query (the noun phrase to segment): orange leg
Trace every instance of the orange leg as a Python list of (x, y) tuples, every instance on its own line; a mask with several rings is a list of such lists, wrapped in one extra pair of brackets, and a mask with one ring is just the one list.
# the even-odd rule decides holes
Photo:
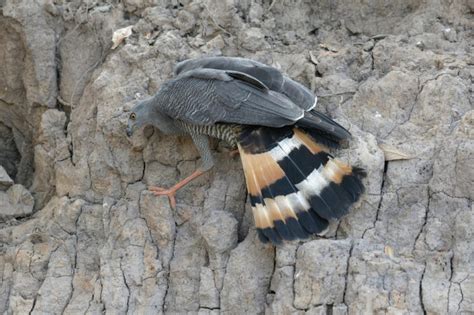
[(176, 204), (175, 195), (178, 190), (190, 182), (194, 179), (205, 173), (205, 172), (198, 169), (193, 173), (189, 176), (176, 184), (172, 187), (168, 189), (163, 188), (154, 186), (150, 186), (148, 189), (153, 192), (156, 196), (167, 195), (171, 206), (174, 210), (176, 208)]

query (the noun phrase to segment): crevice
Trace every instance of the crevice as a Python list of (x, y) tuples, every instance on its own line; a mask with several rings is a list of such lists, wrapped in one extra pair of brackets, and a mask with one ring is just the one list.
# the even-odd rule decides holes
[(146, 227), (148, 232), (148, 236), (150, 239), (151, 244), (155, 247), (156, 251), (156, 257), (154, 258), (158, 259), (160, 254), (160, 249), (158, 245), (159, 244), (156, 244), (154, 239), (151, 233), (151, 230), (147, 221), (145, 217), (142, 215), (141, 208), (142, 193), (140, 193), (138, 199), (138, 210), (139, 218), (142, 219), (145, 224)]
[(419, 232), (415, 238), (413, 245), (412, 252), (415, 251), (417, 243), (423, 232), (427, 224), (427, 222), (429, 214), (430, 205), (432, 197), (432, 194), (430, 189), (428, 185), (428, 198), (427, 205), (425, 209), (425, 213), (423, 225), (421, 227)]
[(8, 223), (8, 226), (15, 226), (20, 224), (23, 223), (31, 218), (35, 213), (34, 211), (33, 213), (12, 217), (14, 218), (7, 219), (3, 222), (1, 223)]
[[(31, 257), (30, 258), (28, 266), (28, 271), (32, 277), (32, 278), (36, 279), (39, 283), (38, 288), (38, 292), (37, 290), (36, 295), (34, 298), (33, 304), (28, 314), (31, 315), (34, 310), (38, 297), (39, 294), (38, 293), (42, 286), (43, 286), (44, 282), (46, 279), (46, 275), (43, 276), (45, 277), (39, 279), (34, 276), (31, 270)], [(49, 256), (45, 265), (48, 266), (50, 262), (51, 258), (51, 257), (59, 248), (59, 246), (58, 246), (52, 250), (49, 254)], [(33, 255), (35, 255), (35, 254), (33, 251)]]
[(464, 294), (462, 290), (462, 284), (465, 280), (469, 278), (469, 273), (465, 278), (460, 281), (452, 281), (454, 274), (454, 264), (453, 266), (454, 258), (455, 255), (453, 251), (451, 258), (450, 256), (450, 272), (451, 272), (449, 280), (450, 283), (448, 291), (447, 312), (448, 313), (449, 313), (450, 307), (450, 298), (452, 285), (454, 284), (458, 285), (460, 294), (461, 294), (461, 298), (458, 303), (457, 306), (456, 314), (460, 313), (460, 311), (461, 305), (464, 300)]
[(131, 294), (130, 288), (127, 282), (126, 277), (123, 270), (122, 265), (122, 260), (120, 260), (120, 268), (122, 275), (123, 281), (128, 292), (127, 297), (127, 302), (126, 309), (125, 313), (128, 313), (129, 309), (130, 298)]
[(276, 266), (276, 255), (277, 255), (276, 251), (276, 247), (273, 247), (274, 255), (273, 263), (273, 267), (269, 283), (266, 291), (267, 293), (267, 294), (271, 292), (271, 286), (272, 280), (275, 274)]
[(243, 226), (246, 214), (246, 207), (249, 197), (248, 191), (246, 185), (245, 186), (245, 196), (243, 199), (241, 220), (238, 220), (237, 241), (236, 247), (242, 242), (245, 240), (249, 233), (252, 225), (254, 221), (253, 220), (253, 219), (249, 222), (245, 235), (243, 235), (245, 231), (242, 231), (242, 226)]
[(423, 299), (423, 282), (426, 269), (426, 261), (424, 267), (420, 280), (419, 289), (419, 295), (420, 305), (422, 309), (424, 315), (428, 314), (426, 312), (426, 311)]
[(212, 311), (219, 310), (221, 309), (219, 307), (213, 308), (200, 306), (199, 309), (202, 310), (208, 310)]
[(296, 309), (298, 309), (295, 304), (296, 294), (295, 287), (295, 283), (296, 281), (299, 276), (297, 273), (296, 267), (297, 253), (299, 246), (295, 249), (295, 263), (296, 264), (292, 265), (293, 269), (292, 290), (293, 297), (292, 298), (292, 307)]
[(384, 191), (386, 179), (388, 167), (389, 162), (385, 160), (384, 164), (384, 168), (382, 177), (382, 181), (381, 185), (380, 194), (381, 197), (378, 205), (377, 208), (374, 224), (374, 229), (376, 223), (379, 219), (379, 216), (382, 203), (383, 203)]
[(74, 270), (70, 278), (71, 280), (70, 284), (71, 290), (71, 291), (62, 310), (61, 313), (62, 314), (66, 314), (65, 311), (71, 300), (74, 294), (74, 284), (73, 286)]
[(0, 166), (2, 166), (12, 180), (17, 183), (17, 174), (21, 172), (20, 170), (23, 151), (22, 153), (15, 139), (14, 132), (18, 130), (11, 126), (9, 126), (0, 119), (0, 145), (2, 149), (0, 152)]
[(127, 189), (128, 187), (129, 186), (135, 184), (139, 182), (143, 182), (143, 179), (145, 175), (146, 167), (146, 163), (143, 159), (143, 164), (142, 173), (139, 179), (136, 180), (131, 182), (127, 183)]
[(464, 295), (462, 290), (462, 286), (461, 285), (462, 281), (459, 283), (458, 283), (461, 296), (461, 298), (458, 304), (457, 310), (456, 313), (458, 314), (460, 311), (461, 305), (464, 299)]
[(170, 283), (170, 274), (171, 264), (174, 258), (175, 254), (175, 250), (176, 240), (178, 232), (178, 227), (176, 223), (176, 221), (174, 218), (175, 228), (175, 233), (174, 237), (172, 241), (172, 250), (168, 265), (167, 266), (163, 266), (165, 270), (166, 275), (165, 279), (166, 283), (165, 295), (164, 293), (162, 308), (164, 312), (165, 310), (166, 300), (168, 295)]
[[(61, 56), (59, 47), (60, 43), (60, 41), (58, 37), (56, 38), (55, 49), (55, 62), (56, 84), (56, 90), (57, 94), (56, 101), (57, 101), (56, 108), (60, 111), (64, 112), (66, 115), (66, 122), (65, 126), (67, 126), (70, 120), (70, 116), (71, 110), (70, 104), (69, 104), (62, 99), (60, 95), (61, 77)], [(69, 105), (69, 110), (68, 108)]]
[[(98, 273), (96, 281), (98, 281), (100, 286), (100, 292), (98, 292), (98, 301), (99, 303), (103, 304), (102, 295), (103, 297), (103, 289), (102, 278), (100, 270), (100, 265), (99, 268)], [(92, 296), (91, 301), (90, 301), (88, 309), (90, 308), (90, 304), (95, 298), (95, 291), (94, 289)]]
[(326, 307), (326, 315), (333, 315), (333, 306), (335, 305), (331, 304), (327, 304)]
[(454, 252), (453, 252), (451, 257), (450, 258), (450, 276), (449, 281), (452, 282), (452, 280), (454, 273), (453, 261), (454, 259)]
[(89, 312), (91, 305), (92, 302), (94, 298), (94, 293), (92, 293), (91, 297), (88, 302), (88, 305), (86, 311), (82, 314), (85, 315), (90, 313), (92, 312)]
[(402, 121), (398, 123), (391, 129), (387, 132), (385, 136), (383, 136), (383, 139), (387, 139), (394, 131), (411, 120), (411, 116), (416, 105), (418, 101), (419, 96), (423, 90), (424, 88), (424, 84), (420, 85), (420, 80), (418, 76), (417, 79), (418, 90), (416, 94), (414, 99), (413, 104), (410, 108), (406, 118)]
[(458, 196), (454, 196), (444, 191), (432, 191), (432, 195), (439, 194), (443, 194), (448, 197), (454, 199), (464, 200), (468, 202), (469, 204), (470, 205), (472, 201), (470, 198), (466, 197)]
[(345, 275), (345, 282), (343, 292), (343, 304), (344, 304), (348, 307), (349, 304), (347, 302), (347, 291), (349, 276), (350, 258), (351, 260), (353, 250), (354, 248), (354, 244), (352, 240), (351, 242), (351, 246), (349, 252), (348, 258), (347, 259), (347, 263)]
[(62, 227), (59, 222), (56, 222), (57, 226), (59, 226), (61, 229), (62, 230), (70, 236), (75, 236), (75, 249), (73, 267), (76, 268), (77, 264), (77, 255), (78, 241), (78, 237), (77, 232), (79, 219), (81, 215), (83, 210), (83, 207), (82, 204), (79, 210), (79, 213), (76, 218), (74, 224), (74, 225), (76, 229), (74, 232), (69, 232)]
[[(454, 252), (453, 252), (451, 257), (450, 258), (450, 271), (449, 284), (447, 300), (447, 310), (446, 314), (450, 313), (449, 312), (450, 306), (450, 301), (451, 289), (453, 284), (452, 280), (454, 272), (453, 264)], [(458, 310), (459, 312), (459, 309)]]
[(374, 221), (372, 227), (367, 228), (362, 234), (361, 238), (364, 239), (366, 233), (370, 230), (375, 229), (377, 221), (379, 220), (379, 216), (381, 207), (383, 202), (384, 192), (385, 183), (386, 179), (389, 161), (385, 161), (384, 166), (384, 170), (383, 170), (381, 186), (380, 191), (380, 199), (378, 203)]
[(373, 53), (373, 51), (375, 47), (376, 44), (376, 42), (370, 51), (371, 61), (371, 70), (372, 72), (375, 71), (375, 59)]
[(35, 307), (37, 300), (37, 296), (36, 296), (33, 301), (33, 304), (29, 312), (29, 315), (31, 315)]

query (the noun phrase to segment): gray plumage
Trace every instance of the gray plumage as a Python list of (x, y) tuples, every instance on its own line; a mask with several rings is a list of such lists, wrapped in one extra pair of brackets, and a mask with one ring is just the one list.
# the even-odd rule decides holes
[(158, 93), (160, 97), (156, 99), (159, 110), (172, 118), (182, 120), (190, 123), (204, 125), (214, 124), (218, 122), (258, 125), (264, 121), (267, 126), (280, 127), (294, 123), (304, 116), (304, 110), (295, 104), (285, 96), (271, 90), (256, 79), (249, 77), (243, 73), (239, 73), (237, 77), (235, 73), (223, 70), (209, 69), (195, 69), (184, 73), (173, 79), (163, 84)]
[(206, 57), (208, 58), (192, 59), (183, 61), (177, 64), (174, 71), (177, 76), (183, 73), (196, 69), (212, 69), (232, 71), (244, 73), (251, 77), (256, 78), (271, 90), (283, 94), (299, 107), (307, 111), (313, 108), (316, 104), (316, 100), (314, 94), (304, 86), (283, 75), (281, 72), (274, 68), (250, 59), (231, 57)]
[(365, 174), (363, 170), (340, 161), (329, 153), (327, 146), (336, 145), (351, 135), (348, 131), (325, 115), (314, 110), (317, 99), (307, 88), (285, 76), (276, 69), (251, 60), (241, 58), (211, 57), (184, 61), (176, 65), (174, 78), (164, 83), (153, 97), (139, 103), (132, 108), (127, 127), (127, 135), (131, 136), (134, 130), (145, 125), (153, 125), (164, 133), (185, 134), (190, 135), (200, 154), (202, 165), (191, 174), (169, 188), (149, 186), (148, 190), (158, 196), (168, 196), (172, 209), (176, 206), (175, 194), (181, 188), (213, 167), (214, 161), (209, 145), (209, 137), (221, 139), (237, 147), (240, 155), (257, 232), (261, 241), (277, 244), (284, 240), (306, 238), (327, 228), (330, 219), (339, 218), (347, 212), (351, 204), (358, 200), (364, 189), (361, 180)]
[(191, 135), (203, 158), (203, 169), (210, 169), (213, 164), (207, 140), (200, 135), (216, 137), (231, 142), (235, 142), (236, 131), (240, 125), (255, 125), (273, 127), (280, 127), (297, 124), (303, 127), (314, 128), (337, 140), (348, 138), (350, 134), (347, 130), (324, 115), (313, 110), (318, 99), (307, 88), (285, 76), (277, 69), (249, 59), (225, 57), (211, 57), (188, 60), (178, 63), (175, 68), (175, 77), (162, 85), (156, 95), (134, 106), (128, 123), (127, 134), (131, 135), (133, 130), (148, 124), (153, 125), (165, 133), (187, 133)]

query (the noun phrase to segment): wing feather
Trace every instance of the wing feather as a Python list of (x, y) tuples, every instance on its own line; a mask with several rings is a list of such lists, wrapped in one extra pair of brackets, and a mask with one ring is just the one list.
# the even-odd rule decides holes
[(271, 90), (283, 94), (299, 107), (305, 110), (309, 110), (315, 107), (317, 99), (311, 91), (301, 84), (284, 75), (275, 68), (256, 61), (244, 58), (232, 57), (205, 57), (207, 58), (191, 59), (183, 61), (177, 64), (175, 68), (175, 74), (177, 75), (197, 69), (214, 69), (235, 71), (246, 74), (258, 80)]
[(218, 122), (279, 127), (295, 124), (305, 129), (314, 137), (330, 146), (336, 147), (340, 140), (349, 138), (350, 134), (346, 129), (325, 115), (314, 110), (317, 99), (309, 89), (286, 76), (274, 68), (250, 59), (230, 57), (208, 57), (204, 58), (184, 60), (175, 66), (176, 82), (181, 82), (167, 104), (162, 104), (160, 108), (172, 117), (196, 124), (212, 124)]
[(271, 127), (280, 127), (293, 124), (304, 116), (304, 111), (296, 105), (284, 95), (270, 90), (260, 81), (245, 74), (234, 71), (229, 72), (224, 70), (208, 69), (194, 69), (182, 73), (174, 80), (170, 82), (162, 92), (170, 94), (162, 99), (170, 100), (160, 104), (160, 109), (173, 118), (196, 124), (206, 125), (220, 122), (253, 125), (259, 125), (264, 124)]
[(276, 69), (256, 61), (244, 58), (232, 57), (204, 57), (206, 58), (192, 59), (188, 59), (177, 64), (175, 68), (175, 76), (191, 70), (209, 68), (207, 69), (227, 70), (241, 72), (253, 77), (260, 81), (270, 89), (278, 91), (283, 84), (283, 75)]

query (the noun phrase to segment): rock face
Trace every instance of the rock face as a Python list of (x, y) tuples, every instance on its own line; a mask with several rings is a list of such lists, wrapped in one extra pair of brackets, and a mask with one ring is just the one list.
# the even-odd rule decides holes
[(5, 170), (1, 165), (0, 167), (0, 190), (5, 190), (12, 186), (14, 182), (13, 181)]
[(21, 217), (32, 213), (34, 204), (34, 200), (29, 191), (19, 184), (11, 186), (6, 192), (0, 192), (0, 216), (8, 218), (9, 217)]
[[(55, 1), (0, 0), (0, 225), (0, 314), (98, 314), (184, 314), (330, 314), (409, 313), (448, 314), (474, 312), (474, 208), (474, 109), (473, 1), (291, 1), (245, 1), (195, 0)], [(124, 133), (128, 109), (138, 100), (152, 95), (171, 74), (176, 61), (204, 55), (244, 56), (271, 64), (308, 86), (319, 96), (319, 109), (350, 129), (355, 138), (335, 155), (367, 169), (366, 194), (343, 220), (333, 223), (324, 238), (316, 237), (275, 247), (258, 242), (246, 198), (244, 181), (239, 159), (229, 159), (226, 145), (215, 142), (216, 168), (177, 193), (177, 210), (170, 209), (167, 199), (155, 197), (145, 188), (152, 183), (167, 187), (199, 167), (198, 155), (189, 138), (164, 135), (150, 127), (128, 139)], [(133, 24), (133, 34), (114, 50), (110, 49), (113, 31)], [(381, 144), (403, 152), (409, 159), (385, 161)]]

